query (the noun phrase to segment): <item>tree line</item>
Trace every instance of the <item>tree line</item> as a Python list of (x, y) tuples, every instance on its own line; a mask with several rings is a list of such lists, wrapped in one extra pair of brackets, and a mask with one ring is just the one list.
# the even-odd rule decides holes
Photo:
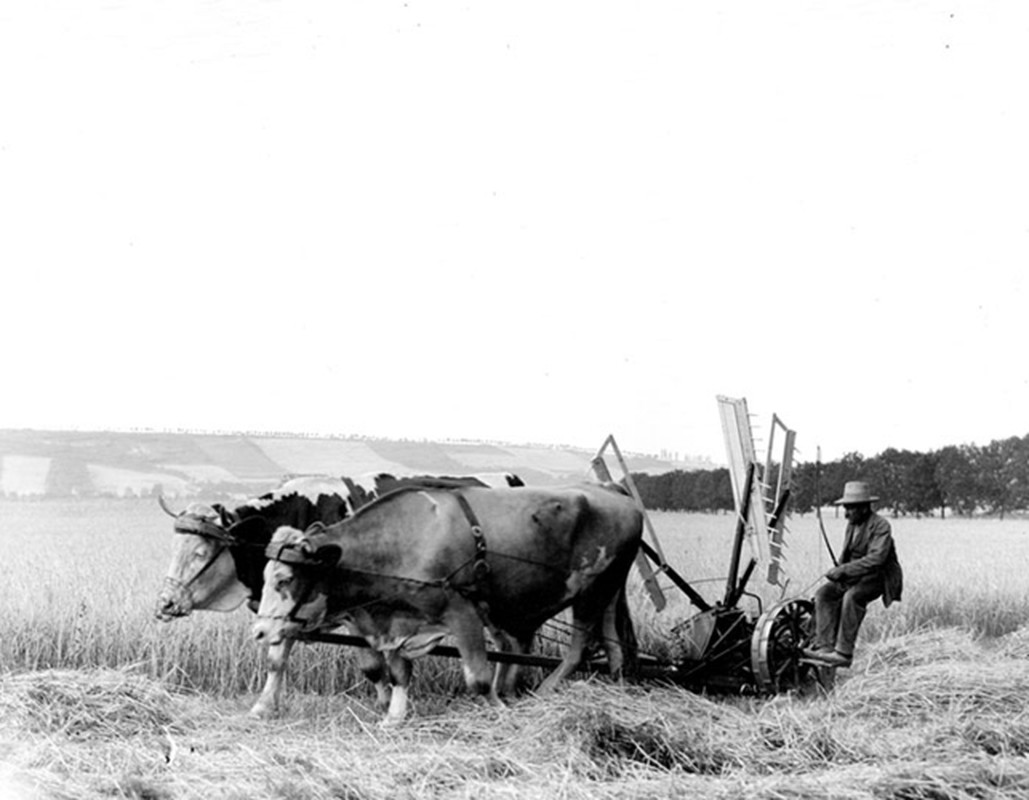
[[(807, 462), (795, 464), (791, 481), (790, 510), (799, 514), (809, 512), (819, 505), (830, 504), (839, 497), (845, 481), (866, 480), (879, 498), (877, 507), (895, 516), (908, 515), (919, 516), (952, 514), (963, 516), (986, 513), (1002, 517), (1012, 512), (1029, 510), (1029, 439), (1028, 435), (992, 441), (986, 445), (954, 445), (926, 453), (890, 448), (868, 459), (855, 451), (828, 463)], [(663, 510), (704, 511), (732, 511), (734, 504), (728, 469), (688, 471), (679, 470), (659, 475), (632, 474), (646, 507)]]

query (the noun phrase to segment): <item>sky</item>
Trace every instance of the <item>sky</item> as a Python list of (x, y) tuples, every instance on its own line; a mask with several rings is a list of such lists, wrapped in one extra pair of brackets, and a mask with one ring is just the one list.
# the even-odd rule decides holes
[(725, 458), (715, 396), (746, 397), (760, 450), (774, 412), (796, 431), (800, 461), (897, 448), (921, 451), (1029, 434), (1029, 368), (1026, 363), (1029, 250), (1029, 4), (1022, 2), (878, 2), (541, 2), (181, 0), (38, 0), (0, 5), (0, 331), (3, 428), (258, 431), (599, 446), (610, 433), (626, 451)]

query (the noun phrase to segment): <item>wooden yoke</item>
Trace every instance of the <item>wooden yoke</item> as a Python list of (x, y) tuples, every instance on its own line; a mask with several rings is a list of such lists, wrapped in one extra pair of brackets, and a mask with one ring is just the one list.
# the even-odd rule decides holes
[(668, 602), (658, 582), (656, 573), (651, 567), (647, 556), (646, 548), (652, 552), (660, 571), (667, 570), (667, 565), (661, 547), (638, 490), (613, 435), (609, 435), (591, 462), (591, 469), (600, 482), (615, 482), (604, 459), (604, 452), (609, 446), (614, 453), (623, 474), (623, 480), (634, 501), (643, 515), (644, 525), (652, 541), (652, 547), (642, 548), (637, 554), (635, 562), (649, 596), (657, 611), (662, 611)]

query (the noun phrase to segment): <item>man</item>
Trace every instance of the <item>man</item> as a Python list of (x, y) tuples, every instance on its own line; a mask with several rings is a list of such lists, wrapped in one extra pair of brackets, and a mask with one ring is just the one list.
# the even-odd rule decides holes
[(826, 573), (827, 582), (815, 593), (815, 640), (813, 650), (804, 651), (804, 656), (823, 664), (845, 668), (851, 665), (857, 636), (869, 603), (881, 596), (886, 607), (902, 598), (902, 574), (891, 532), (891, 526), (884, 518), (873, 512), (871, 504), (879, 498), (871, 495), (867, 484), (859, 481), (845, 483), (843, 496), (834, 505), (843, 505), (848, 523), (840, 562)]

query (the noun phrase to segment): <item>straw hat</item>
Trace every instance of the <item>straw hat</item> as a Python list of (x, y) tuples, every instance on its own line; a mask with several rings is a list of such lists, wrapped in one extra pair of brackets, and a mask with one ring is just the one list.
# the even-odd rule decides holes
[(845, 483), (843, 496), (834, 502), (835, 505), (845, 505), (875, 502), (879, 497), (871, 495), (867, 483), (859, 481), (851, 481)]

